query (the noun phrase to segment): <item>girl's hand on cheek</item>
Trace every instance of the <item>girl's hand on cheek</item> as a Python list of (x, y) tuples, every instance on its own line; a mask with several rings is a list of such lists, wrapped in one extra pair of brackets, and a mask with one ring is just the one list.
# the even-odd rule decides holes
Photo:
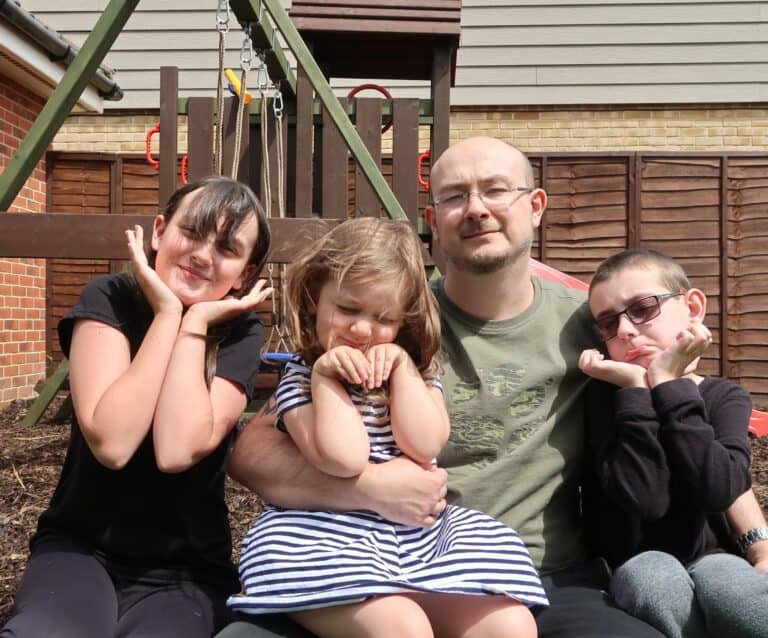
[(353, 385), (365, 385), (371, 375), (371, 366), (369, 362), (361, 351), (348, 346), (336, 346), (324, 353), (315, 363), (312, 369), (313, 373), (343, 381)]
[(408, 356), (405, 352), (399, 345), (392, 343), (386, 343), (373, 346), (366, 352), (366, 358), (370, 364), (372, 373), (365, 386), (368, 390), (381, 387), (384, 382), (388, 380), (390, 375), (395, 368)]
[(198, 322), (207, 326), (226, 321), (246, 312), (253, 310), (273, 293), (273, 288), (267, 286), (266, 280), (259, 279), (249, 293), (240, 298), (228, 297), (218, 300), (199, 302), (189, 308), (186, 316), (192, 316)]
[(604, 355), (594, 348), (583, 351), (579, 359), (579, 367), (586, 375), (612, 384), (622, 388), (631, 387), (648, 387), (646, 376), (646, 370), (640, 365), (606, 359)]
[(681, 331), (677, 336), (676, 341), (657, 356), (648, 368), (649, 381), (652, 387), (664, 382), (682, 377), (695, 371), (700, 357), (706, 350), (712, 342), (711, 332), (702, 324), (693, 324), (689, 329)]
[(172, 312), (181, 314), (183, 307), (181, 302), (155, 271), (148, 263), (147, 257), (143, 247), (143, 227), (137, 224), (133, 230), (127, 229), (125, 233), (128, 243), (128, 247), (133, 269), (134, 276), (155, 314), (163, 312)]

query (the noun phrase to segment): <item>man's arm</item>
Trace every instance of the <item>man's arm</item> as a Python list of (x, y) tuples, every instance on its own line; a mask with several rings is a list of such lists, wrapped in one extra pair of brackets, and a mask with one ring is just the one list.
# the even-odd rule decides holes
[[(725, 513), (733, 535), (736, 540), (751, 530), (763, 528), (767, 526), (765, 517), (751, 487), (735, 500)], [(745, 557), (752, 565), (761, 570), (768, 572), (768, 540), (758, 540), (750, 545), (746, 550)]]
[(445, 508), (446, 471), (432, 466), (421, 467), (404, 456), (382, 464), (368, 464), (360, 475), (348, 478), (341, 478), (328, 475), (315, 468), (305, 460), (288, 435), (275, 428), (274, 399), (270, 398), (263, 408), (245, 427), (238, 437), (232, 452), (228, 469), (230, 476), (261, 496), (265, 501), (285, 508), (298, 509), (343, 511), (364, 509), (374, 511), (386, 519), (409, 525), (427, 526), (434, 523), (435, 516)]

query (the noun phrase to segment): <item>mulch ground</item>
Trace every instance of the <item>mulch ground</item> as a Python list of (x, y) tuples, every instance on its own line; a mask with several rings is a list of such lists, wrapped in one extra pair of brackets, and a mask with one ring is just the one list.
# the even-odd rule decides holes
[[(28, 540), (36, 525), (37, 518), (46, 507), (57, 481), (66, 450), (70, 426), (69, 422), (56, 423), (52, 420), (59, 403), (55, 401), (36, 427), (23, 429), (19, 425), (29, 405), (30, 401), (15, 401), (0, 413), (0, 562), (0, 628), (5, 624), (12, 607), (14, 593), (25, 565), (28, 553)], [(259, 499), (246, 489), (229, 480), (226, 494), (236, 548), (260, 507)], [(752, 438), (753, 458), (752, 471), (755, 491), (764, 511), (768, 512), (768, 436), (761, 439)]]

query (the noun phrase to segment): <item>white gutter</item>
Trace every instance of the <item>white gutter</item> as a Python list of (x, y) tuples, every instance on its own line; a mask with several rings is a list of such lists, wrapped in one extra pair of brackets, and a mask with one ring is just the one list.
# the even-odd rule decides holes
[[(11, 28), (7, 22), (0, 20), (0, 74), (7, 76), (26, 89), (46, 99), (50, 96), (63, 77), (66, 69), (61, 63), (51, 61), (49, 55), (32, 43), (16, 29)], [(103, 101), (93, 84), (88, 84), (80, 97), (74, 110), (103, 113)]]

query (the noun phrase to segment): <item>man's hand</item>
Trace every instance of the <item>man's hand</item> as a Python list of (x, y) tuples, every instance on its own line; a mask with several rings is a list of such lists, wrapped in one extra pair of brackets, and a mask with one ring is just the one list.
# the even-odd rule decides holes
[(385, 519), (402, 524), (426, 527), (434, 524), (437, 516), (446, 508), (447, 474), (445, 470), (431, 465), (420, 465), (402, 456), (387, 462), (379, 464), (370, 464), (359, 478), (360, 484), (370, 498), (370, 507)]
[(622, 388), (633, 387), (648, 387), (646, 376), (646, 370), (641, 366), (633, 363), (619, 362), (608, 359), (596, 349), (589, 349), (583, 351), (579, 359), (579, 368), (587, 375), (593, 378), (607, 382)]
[(768, 572), (768, 541), (762, 540), (750, 546), (746, 551), (746, 558), (755, 568), (764, 572)]
[(658, 384), (685, 376), (695, 370), (699, 359), (712, 342), (712, 337), (708, 328), (702, 324), (692, 324), (688, 330), (681, 331), (677, 336), (675, 343), (659, 354), (648, 367), (648, 380), (651, 388)]

